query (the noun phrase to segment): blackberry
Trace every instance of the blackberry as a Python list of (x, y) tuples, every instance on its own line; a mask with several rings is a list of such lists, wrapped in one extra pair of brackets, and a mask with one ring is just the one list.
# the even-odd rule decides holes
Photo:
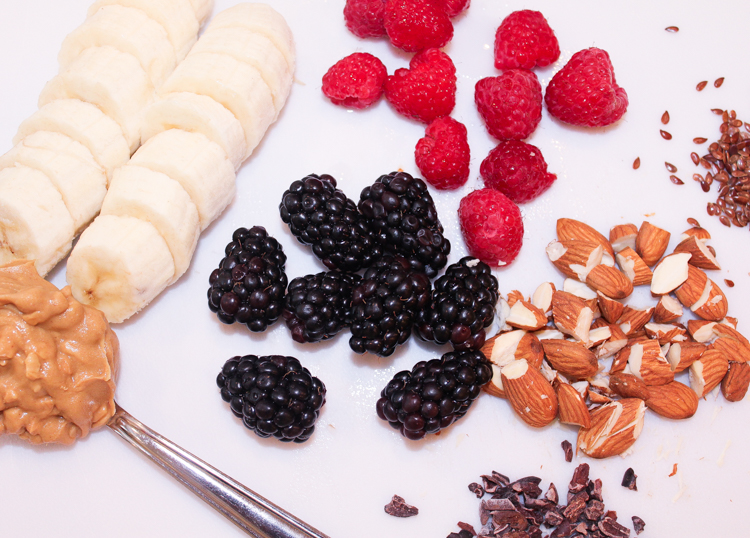
[(498, 300), (498, 282), (488, 265), (475, 258), (465, 257), (458, 262), (450, 265), (444, 274), (434, 282), (432, 298), (428, 306), (419, 312), (416, 324), (417, 332), (420, 338), (442, 345), (450, 342), (456, 350), (480, 349), (485, 342), (485, 328), (492, 324), (495, 313), (495, 307)]
[(302, 343), (315, 342), (333, 337), (343, 328), (351, 325), (351, 303), (353, 286), (359, 282), (360, 278), (357, 274), (332, 271), (295, 278), (289, 284), (282, 315), (295, 341)]
[(430, 296), (431, 287), (429, 278), (423, 273), (413, 270), (406, 259), (385, 254), (373, 266), (366, 270), (360, 283), (354, 288), (352, 298), (352, 316), (350, 348), (357, 353), (369, 352), (382, 356), (390, 356), (397, 346), (406, 342), (410, 336), (417, 312), (425, 306)]
[(415, 269), (425, 272), (430, 278), (434, 278), (439, 270), (446, 265), (451, 246), (449, 241), (443, 234), (443, 228), (438, 218), (436, 207), (424, 181), (404, 172), (395, 172), (382, 176), (372, 185), (364, 189), (361, 193), (358, 209), (366, 218), (369, 225), (385, 253), (397, 254), (406, 257)]
[(236, 322), (245, 324), (252, 332), (262, 332), (280, 316), (287, 283), (287, 277), (284, 271), (286, 256), (281, 245), (260, 226), (256, 226), (249, 229), (239, 227), (233, 234), (232, 241), (225, 247), (225, 256), (209, 277), (208, 302), (210, 310), (216, 313), (220, 321), (229, 324)]
[(301, 180), (294, 181), (282, 197), (282, 201), (279, 207), (281, 219), (288, 225), (291, 232), (301, 244), (310, 245), (315, 256), (319, 258), (328, 269), (354, 272), (368, 266), (382, 254), (381, 249), (377, 244), (364, 218), (360, 215), (354, 202), (336, 187), (336, 180), (331, 176), (326, 174), (319, 176), (312, 173)]
[(492, 379), (492, 369), (490, 363), (480, 351), (453, 351), (443, 355), (440, 359), (419, 362), (409, 371), (403, 371), (396, 374), (383, 390), (376, 406), (378, 416), (400, 431), (406, 438), (413, 440), (422, 439), (427, 433), (435, 433), (447, 427), (466, 414), (473, 401), (479, 396), (481, 387)]
[(321, 407), (325, 404), (326, 389), (324, 384), (301, 365), (298, 359), (281, 355), (263, 356), (246, 355), (233, 357), (226, 362), (216, 380), (223, 400), (229, 402), (232, 412), (243, 420), (244, 425), (261, 437), (273, 437), (285, 442), (304, 442), (312, 435)]

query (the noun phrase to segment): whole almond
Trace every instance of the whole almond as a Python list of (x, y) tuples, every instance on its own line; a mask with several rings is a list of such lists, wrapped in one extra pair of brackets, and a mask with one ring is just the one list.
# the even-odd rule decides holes
[(677, 381), (673, 381), (667, 384), (649, 388), (649, 397), (645, 400), (647, 407), (663, 417), (676, 420), (689, 418), (694, 415), (698, 408), (699, 400), (695, 392), (689, 387)]
[(560, 422), (567, 424), (577, 425), (588, 429), (591, 425), (590, 413), (582, 396), (576, 389), (567, 383), (562, 382), (558, 382), (555, 386), (558, 402), (558, 411)]
[(592, 269), (588, 274), (586, 278), (586, 285), (612, 299), (623, 299), (631, 295), (633, 291), (633, 283), (620, 271), (616, 268), (600, 264)]
[(738, 362), (730, 361), (728, 370), (720, 385), (722, 393), (727, 400), (731, 402), (741, 401), (745, 396), (750, 385), (750, 362)]
[(506, 396), (517, 415), (529, 425), (533, 427), (543, 427), (549, 424), (556, 418), (558, 410), (558, 401), (553, 387), (542, 374), (539, 370), (530, 367), (526, 360), (522, 359), (513, 362), (502, 368), (501, 375), (502, 383)]
[(594, 375), (598, 372), (599, 366), (595, 353), (580, 343), (562, 339), (546, 339), (541, 341), (545, 356), (553, 368), (565, 376), (574, 380), (579, 380), (588, 378)]
[(626, 398), (605, 404), (591, 412), (591, 428), (580, 428), (577, 441), (577, 449), (594, 458), (605, 458), (624, 453), (632, 446), (639, 436), (643, 428), (646, 406), (643, 400), (635, 398)]

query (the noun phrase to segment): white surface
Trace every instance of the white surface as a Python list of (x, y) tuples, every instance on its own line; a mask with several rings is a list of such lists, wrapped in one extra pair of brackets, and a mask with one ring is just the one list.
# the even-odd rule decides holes
[[(628, 458), (563, 460), (560, 441), (575, 439), (575, 430), (557, 424), (537, 432), (520, 423), (506, 402), (483, 394), (466, 417), (438, 436), (416, 443), (407, 441), (374, 415), (379, 392), (395, 372), (446, 351), (413, 339), (389, 359), (354, 355), (343, 333), (327, 344), (295, 345), (281, 322), (264, 334), (251, 334), (242, 326), (223, 326), (206, 307), (207, 281), (235, 227), (262, 224), (285, 245), (290, 278), (323, 269), (287, 231), (276, 213), (281, 194), (291, 182), (311, 172), (332, 174), (351, 198), (382, 174), (400, 168), (417, 174), (412, 151), (424, 128), (395, 114), (385, 101), (365, 112), (352, 112), (330, 105), (320, 91), (321, 77), (332, 63), (354, 51), (369, 51), (381, 57), (391, 73), (410, 59), (380, 40), (359, 40), (344, 28), (341, 0), (272, 0), (294, 31), (298, 48), (297, 80), (285, 110), (258, 150), (239, 172), (237, 197), (225, 214), (202, 235), (193, 263), (184, 277), (141, 313), (116, 329), (123, 349), (117, 400), (138, 419), (331, 536), (438, 538), (456, 530), (458, 520), (478, 525), (478, 502), (466, 486), (494, 469), (515, 478), (531, 474), (553, 481), (563, 493), (577, 462), (589, 462), (592, 476), (603, 478), (605, 503), (629, 527), (632, 514), (646, 520), (645, 537), (744, 537), (750, 487), (748, 401), (731, 404), (714, 393), (702, 401), (697, 416), (683, 422), (663, 421), (649, 411), (643, 433)], [(719, 121), (709, 108), (735, 108), (740, 118), (750, 119), (750, 73), (742, 68), (750, 4), (737, 0), (715, 8), (701, 1), (623, 2), (535, 2), (475, 0), (468, 13), (455, 21), (455, 37), (446, 49), (458, 68), (459, 87), (454, 117), (467, 124), (473, 156), (470, 182), (459, 193), (434, 193), (440, 216), (453, 245), (452, 263), (465, 253), (455, 219), (459, 197), (480, 185), (479, 164), (493, 146), (473, 106), (473, 86), (480, 77), (497, 75), (491, 54), (495, 27), (512, 10), (531, 8), (543, 11), (557, 35), (563, 52), (559, 63), (538, 72), (543, 86), (574, 52), (595, 45), (610, 52), (619, 83), (627, 90), (631, 105), (623, 120), (613, 127), (594, 131), (563, 126), (545, 114), (530, 142), (540, 147), (558, 181), (543, 197), (522, 207), (527, 233), (521, 255), (511, 267), (496, 272), (503, 292), (518, 289), (529, 295), (543, 279), (561, 285), (563, 278), (546, 259), (543, 247), (553, 238), (557, 217), (581, 218), (605, 233), (614, 224), (649, 220), (679, 236), (692, 216), (710, 231), (723, 269), (711, 276), (725, 289), (741, 331), (750, 334), (748, 229), (727, 229), (705, 213), (705, 203), (715, 200), (691, 180), (693, 137), (717, 138)], [(11, 437), (0, 439), (0, 536), (235, 537), (242, 533), (109, 431), (100, 431), (71, 448), (29, 446)], [(243, 353), (295, 355), (328, 385), (328, 400), (311, 442), (291, 446), (260, 438), (244, 428), (220, 398), (214, 380), (226, 358)], [(89, 0), (4, 0), (0, 5), (0, 151), (6, 151), (19, 123), (33, 112), (43, 84), (56, 73), (56, 56), (64, 36), (82, 22)], [(382, 511), (394, 493), (421, 509), (417, 517), (397, 520)], [(638, 474), (638, 493), (618, 485), (628, 466)], [(674, 163), (686, 185), (677, 188), (669, 180), (663, 161)], [(670, 111), (671, 142), (659, 137), (663, 110)], [(64, 285), (63, 264), (50, 277), (55, 284)], [(236, 2), (218, 0), (214, 14)], [(720, 75), (727, 79), (719, 90), (711, 84)], [(700, 80), (710, 81), (703, 93), (694, 89)], [(635, 172), (630, 165), (640, 155), (642, 166)], [(737, 285), (729, 290), (722, 279), (731, 278)], [(672, 24), (681, 28), (676, 34), (663, 30)]]

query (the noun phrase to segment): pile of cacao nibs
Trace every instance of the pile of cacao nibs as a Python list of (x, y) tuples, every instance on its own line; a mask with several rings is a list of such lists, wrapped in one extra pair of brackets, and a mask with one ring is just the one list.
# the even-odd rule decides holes
[[(506, 476), (494, 471), (489, 475), (482, 475), (482, 485), (475, 483), (469, 484), (469, 490), (481, 499), (480, 510), (481, 529), (477, 532), (470, 523), (458, 522), (459, 532), (449, 533), (448, 538), (492, 537), (515, 538), (565, 538), (572, 537), (609, 538), (630, 538), (630, 529), (617, 522), (617, 512), (605, 508), (602, 496), (602, 483), (600, 479), (590, 480), (589, 475), (589, 465), (583, 462), (575, 470), (568, 488), (566, 504), (562, 504), (555, 485), (551, 482), (544, 496), (539, 486), (541, 479), (533, 476), (525, 477), (513, 482)], [(635, 515), (632, 519), (636, 534), (640, 534), (646, 523)]]

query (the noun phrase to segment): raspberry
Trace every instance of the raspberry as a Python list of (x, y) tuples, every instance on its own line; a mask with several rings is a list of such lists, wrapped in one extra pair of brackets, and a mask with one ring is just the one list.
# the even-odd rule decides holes
[(415, 151), (415, 161), (425, 180), (434, 187), (441, 190), (455, 189), (466, 183), (469, 175), (470, 153), (467, 137), (467, 130), (464, 125), (449, 116), (434, 119), (426, 128), (425, 137), (418, 141)]
[(489, 77), (479, 80), (475, 87), (475, 103), (490, 135), (500, 140), (517, 139), (524, 139), (531, 135), (541, 121), (542, 99), (541, 86), (535, 74), (529, 70), (521, 69), (511, 69), (496, 77)]
[(560, 52), (558, 41), (553, 31), (542, 14), (537, 11), (524, 10), (511, 13), (502, 22), (496, 31), (494, 51), (495, 59), (495, 67), (501, 70), (516, 68), (531, 69), (535, 67), (543, 67), (552, 64), (559, 58)]
[(605, 126), (615, 122), (621, 118), (627, 109), (628, 99), (625, 90), (617, 85), (611, 61), (607, 52), (597, 48), (590, 48), (575, 53), (564, 67), (554, 75), (546, 89), (545, 100), (549, 113), (562, 121), (570, 124), (590, 127)]
[(386, 0), (346, 0), (343, 12), (346, 26), (353, 34), (361, 38), (385, 36), (384, 17)]
[(381, 97), (387, 76), (387, 70), (383, 63), (376, 57), (368, 53), (354, 53), (336, 62), (322, 78), (322, 91), (334, 104), (355, 109), (363, 109), (372, 105)]
[(409, 69), (397, 69), (393, 75), (387, 77), (385, 84), (385, 96), (398, 113), (428, 124), (436, 118), (449, 115), (455, 106), (456, 86), (456, 69), (450, 57), (442, 51), (433, 48), (425, 50), (415, 55), (411, 60)]
[(481, 163), (480, 172), (486, 186), (498, 190), (516, 203), (524, 203), (532, 200), (548, 189), (556, 179), (556, 175), (547, 172), (547, 164), (539, 148), (521, 141), (511, 140), (500, 142)]
[(491, 266), (502, 266), (511, 263), (517, 256), (522, 245), (524, 228), (520, 210), (510, 199), (500, 192), (489, 188), (485, 188), (472, 192), (461, 200), (458, 211), (460, 225), (467, 248), (470, 254)]
[(437, 0), (437, 3), (441, 5), (445, 11), (447, 15), (451, 18), (455, 17), (469, 8), (470, 4), (470, 0)]
[(429, 48), (440, 48), (447, 44), (453, 36), (453, 25), (443, 6), (436, 0), (387, 0), (384, 18), (384, 24), (387, 35), (394, 46), (407, 52), (417, 52)]

